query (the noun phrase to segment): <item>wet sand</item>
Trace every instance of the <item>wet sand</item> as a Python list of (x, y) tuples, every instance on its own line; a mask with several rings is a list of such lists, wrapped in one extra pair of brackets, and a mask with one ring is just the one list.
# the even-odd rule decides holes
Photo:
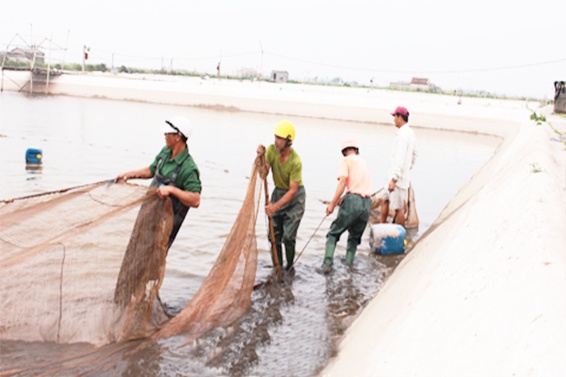
[(494, 156), (451, 201), (344, 335), (337, 355), (320, 374), (326, 376), (393, 376), (566, 375), (566, 153), (563, 142), (556, 141), (556, 135), (547, 124), (539, 126), (529, 119), (529, 108), (543, 113), (559, 132), (566, 133), (566, 119), (551, 114), (551, 107), (539, 108), (537, 103), (464, 98), (459, 106), (457, 97), (353, 88), (315, 87), (304, 85), (243, 82), (140, 76), (120, 77), (63, 75), (50, 85), (50, 93), (206, 107), (235, 111), (241, 110), (268, 113), (348, 120), (367, 123), (391, 124), (390, 111), (399, 104), (410, 109), (412, 126), (497, 135), (505, 139)]

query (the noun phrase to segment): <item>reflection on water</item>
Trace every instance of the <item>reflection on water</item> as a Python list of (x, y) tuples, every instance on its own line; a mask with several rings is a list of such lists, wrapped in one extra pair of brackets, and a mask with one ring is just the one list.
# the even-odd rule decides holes
[[(325, 201), (334, 195), (340, 142), (348, 136), (360, 140), (360, 151), (370, 166), (375, 192), (385, 183), (394, 127), (296, 117), (297, 139), (294, 145), (304, 163), (303, 175), (307, 194), (307, 209), (299, 230), (297, 248), (301, 254), (294, 274), (286, 274), (281, 282), (263, 284), (252, 293), (252, 307), (229, 329), (216, 329), (192, 344), (182, 347), (183, 335), (155, 342), (144, 340), (95, 348), (88, 344), (65, 345), (0, 341), (0, 372), (32, 367), (25, 375), (99, 375), (152, 376), (188, 375), (211, 376), (229, 375), (310, 376), (319, 371), (336, 352), (336, 342), (401, 260), (403, 256), (378, 256), (369, 252), (368, 231), (364, 236), (352, 269), (344, 265), (345, 239), (338, 243), (333, 271), (325, 276), (314, 271), (322, 262), (326, 234), (333, 217), (325, 218)], [(200, 208), (191, 210), (168, 256), (166, 276), (160, 294), (162, 300), (172, 312), (179, 312), (196, 291), (213, 264), (239, 211), (257, 145), (271, 143), (273, 126), (281, 119), (275, 116), (67, 97), (27, 97), (13, 93), (3, 93), (0, 98), (0, 138), (0, 161), (5, 171), (0, 191), (0, 199), (8, 199), (110, 179), (121, 172), (148, 165), (165, 142), (157, 130), (166, 115), (182, 113), (192, 120), (194, 127), (189, 149), (201, 171), (203, 190)], [(420, 227), (415, 239), (426, 230), (455, 193), (493, 153), (499, 140), (491, 137), (415, 129), (419, 145), (419, 156), (412, 176)], [(257, 226), (259, 262), (256, 282), (269, 280), (271, 263), (265, 216), (260, 216)], [(43, 151), (43, 164), (36, 170), (25, 165), (24, 152), (29, 146), (40, 146)]]
[(27, 171), (26, 181), (40, 181), (42, 177), (42, 165), (40, 165), (26, 164), (26, 173)]

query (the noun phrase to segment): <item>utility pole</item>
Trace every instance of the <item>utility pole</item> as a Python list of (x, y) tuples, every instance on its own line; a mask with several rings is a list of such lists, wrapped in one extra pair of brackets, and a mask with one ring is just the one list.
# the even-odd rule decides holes
[(258, 80), (261, 81), (262, 76), (263, 60), (263, 49), (261, 41), (259, 41), (261, 51), (261, 55), (260, 70)]
[(36, 48), (33, 43), (33, 26), (34, 25), (30, 24), (30, 34), (32, 53), (33, 51), (32, 61), (30, 65), (30, 77), (29, 94), (31, 95), (33, 92), (33, 71), (35, 62), (36, 54)]
[(64, 51), (63, 63), (62, 64), (63, 68), (64, 68), (66, 61), (66, 55), (68, 48), (68, 44), (70, 32), (70, 29), (68, 29), (67, 35), (65, 48)]
[(222, 51), (220, 51), (220, 56), (219, 61), (216, 68), (217, 72), (217, 79), (220, 79), (220, 74), (222, 58)]
[(30, 84), (29, 89), (30, 87), (29, 93), (30, 95), (33, 94), (33, 72), (35, 63), (36, 55), (36, 46), (34, 45), (32, 45), (33, 53), (32, 61), (30, 67)]
[(50, 69), (51, 54), (52, 48), (52, 38), (53, 40), (52, 34), (51, 34), (49, 42), (50, 42), (49, 52), (47, 65), (46, 82), (45, 90), (45, 94), (47, 94), (49, 93), (49, 89)]
[(85, 45), (83, 45), (83, 53), (82, 70), (83, 74), (85, 70), (85, 62), (88, 58), (88, 52), (90, 51), (90, 47), (88, 47)]

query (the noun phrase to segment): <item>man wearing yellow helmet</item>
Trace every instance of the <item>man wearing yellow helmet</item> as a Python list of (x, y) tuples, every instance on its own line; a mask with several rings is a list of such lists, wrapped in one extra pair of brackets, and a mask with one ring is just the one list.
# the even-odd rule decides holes
[(281, 121), (276, 126), (274, 131), (275, 141), (267, 149), (262, 145), (258, 145), (258, 153), (264, 154), (267, 166), (266, 177), (271, 169), (275, 187), (271, 196), (271, 203), (266, 206), (266, 214), (272, 218), (278, 261), (282, 263), (282, 242), (285, 246), (286, 267), (288, 271), (294, 263), (297, 232), (305, 210), (306, 195), (302, 180), (302, 162), (296, 151), (292, 148), (292, 144), (295, 139), (295, 127), (290, 121)]

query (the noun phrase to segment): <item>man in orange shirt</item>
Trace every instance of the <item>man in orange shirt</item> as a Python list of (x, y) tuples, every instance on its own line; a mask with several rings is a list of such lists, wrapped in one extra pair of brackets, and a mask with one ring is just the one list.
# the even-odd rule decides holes
[(349, 234), (347, 243), (346, 264), (352, 266), (357, 248), (360, 242), (368, 221), (372, 202), (371, 195), (371, 176), (366, 163), (359, 155), (359, 146), (355, 140), (346, 140), (342, 145), (341, 151), (344, 157), (339, 163), (338, 174), (338, 184), (333, 198), (326, 210), (326, 214), (330, 215), (334, 210), (337, 204), (341, 203), (337, 218), (332, 222), (327, 238), (323, 268), (324, 273), (330, 271), (337, 242), (342, 234), (347, 230)]

